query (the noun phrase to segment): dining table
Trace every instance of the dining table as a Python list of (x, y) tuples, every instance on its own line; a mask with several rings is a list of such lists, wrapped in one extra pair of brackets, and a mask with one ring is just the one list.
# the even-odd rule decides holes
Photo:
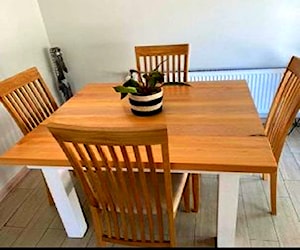
[(88, 228), (85, 217), (72, 180), (71, 172), (72, 168), (63, 151), (47, 129), (47, 124), (51, 122), (76, 125), (104, 127), (131, 127), (163, 124), (167, 126), (168, 132), (171, 172), (184, 172), (204, 174), (214, 174), (218, 176), (217, 233), (217, 247), (230, 247), (235, 246), (235, 240), (239, 190), (239, 182), (241, 174), (258, 173), (273, 173), (277, 171), (277, 163), (273, 155), (269, 141), (265, 135), (263, 125), (255, 106), (251, 93), (245, 80), (223, 80), (219, 81), (209, 81), (189, 82), (190, 86), (169, 85), (164, 87), (163, 106), (162, 113), (150, 116), (137, 116), (132, 113), (127, 97), (122, 99), (112, 88), (119, 83), (88, 83), (71, 98), (60, 106), (54, 113), (0, 156), (0, 164), (6, 167), (22, 165), (32, 169), (41, 169), (52, 196), (68, 237), (75, 238), (83, 238)]

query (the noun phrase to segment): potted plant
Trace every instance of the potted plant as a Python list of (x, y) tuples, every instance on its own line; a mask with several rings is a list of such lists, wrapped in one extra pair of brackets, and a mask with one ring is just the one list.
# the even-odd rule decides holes
[(132, 69), (129, 70), (130, 74), (130, 78), (121, 85), (113, 87), (115, 91), (121, 93), (121, 99), (125, 98), (129, 93), (129, 100), (131, 107), (132, 112), (136, 115), (143, 116), (147, 116), (156, 114), (162, 112), (163, 94), (163, 86), (172, 84), (187, 85), (189, 86), (189, 84), (183, 83), (164, 83), (164, 74), (158, 70), (159, 64), (153, 70), (148, 73), (142, 73), (136, 70)]

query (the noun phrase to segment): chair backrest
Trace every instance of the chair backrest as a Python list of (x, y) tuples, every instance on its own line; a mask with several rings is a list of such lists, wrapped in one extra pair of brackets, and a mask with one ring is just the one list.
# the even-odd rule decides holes
[(288, 65), (281, 81), (279, 85), (271, 106), (266, 122), (265, 127), (265, 132), (268, 137), (275, 157), (278, 163), (286, 136), (299, 110), (300, 106), (300, 58), (293, 56), (290, 61)]
[[(167, 129), (163, 126), (148, 128), (95, 128), (74, 126), (50, 123), (47, 127), (56, 139), (65, 153), (82, 185), (89, 202), (96, 234), (101, 237), (101, 241), (106, 241), (123, 244), (145, 246), (168, 246), (175, 241), (174, 220), (172, 201), (172, 192), (170, 188), (172, 184), (170, 170)], [(159, 174), (155, 162), (162, 162)], [(163, 190), (159, 187), (163, 183)], [(164, 196), (165, 202), (161, 201)]]
[(189, 44), (175, 44), (173, 45), (164, 45), (142, 46), (135, 46), (136, 64), (138, 71), (148, 73), (159, 65), (158, 70), (165, 74), (165, 82), (187, 82), (188, 78), (189, 48)]
[(58, 107), (52, 95), (36, 67), (32, 67), (0, 82), (0, 99), (3, 104), (11, 115), (23, 133), (26, 134), (39, 125), (44, 120), (52, 114)]

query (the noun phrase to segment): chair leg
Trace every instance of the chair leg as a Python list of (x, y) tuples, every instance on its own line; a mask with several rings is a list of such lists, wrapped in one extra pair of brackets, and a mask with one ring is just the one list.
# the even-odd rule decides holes
[(269, 176), (269, 174), (267, 174), (263, 173), (262, 176), (263, 181), (264, 180), (268, 180)]
[(193, 207), (192, 212), (198, 212), (199, 208), (199, 182), (200, 174), (192, 174), (192, 184), (193, 200)]
[(277, 213), (277, 172), (270, 174), (270, 189), (271, 209), (271, 213), (272, 215), (276, 215)]
[(102, 227), (100, 211), (96, 208), (92, 206), (89, 206), (92, 218), (92, 221), (95, 233), (97, 246), (100, 247), (106, 247), (106, 242), (102, 240), (103, 232), (102, 234), (103, 230)]
[(184, 211), (186, 212), (190, 212), (190, 184), (191, 180), (190, 176), (192, 175), (189, 174), (188, 180), (185, 186), (183, 194), (184, 204)]

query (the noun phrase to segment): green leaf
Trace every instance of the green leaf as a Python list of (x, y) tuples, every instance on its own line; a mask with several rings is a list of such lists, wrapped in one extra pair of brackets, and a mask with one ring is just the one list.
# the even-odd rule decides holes
[(164, 74), (163, 74), (160, 72), (157, 71), (153, 71), (149, 73), (150, 77), (156, 80), (156, 82), (163, 82), (164, 80)]
[(125, 98), (126, 97), (128, 93), (137, 93), (137, 91), (136, 87), (127, 87), (119, 85), (120, 86), (116, 86), (112, 88), (117, 92), (121, 93), (121, 99)]
[(149, 87), (151, 88), (155, 87), (155, 86), (157, 82), (158, 81), (154, 78), (150, 78), (148, 82)]
[(118, 86), (113, 87), (116, 92), (125, 93), (137, 93), (137, 89), (134, 87), (129, 87), (131, 86), (125, 87), (120, 85)]
[(160, 78), (161, 77), (161, 73), (157, 71), (152, 71), (151, 73), (150, 71), (150, 75), (149, 73), (150, 77), (156, 78)]
[(126, 81), (123, 85), (125, 87), (138, 87), (139, 85), (139, 83), (133, 79), (130, 79)]

